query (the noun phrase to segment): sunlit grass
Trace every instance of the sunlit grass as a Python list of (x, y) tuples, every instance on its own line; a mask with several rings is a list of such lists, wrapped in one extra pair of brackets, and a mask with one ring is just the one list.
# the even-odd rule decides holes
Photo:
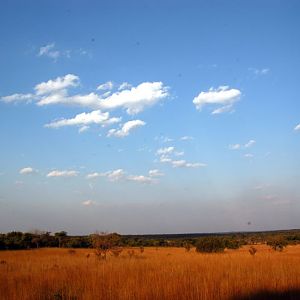
[(81, 249), (71, 252), (66, 249), (45, 249), (21, 251), (0, 251), (0, 298), (12, 300), (21, 299), (27, 300), (38, 299), (229, 299), (237, 295), (246, 295), (261, 290), (280, 291), (299, 288), (300, 284), (300, 246), (289, 246), (282, 252), (275, 252), (263, 245), (255, 246), (258, 250), (254, 257), (249, 254), (248, 247), (219, 254), (202, 254), (196, 253), (193, 248), (189, 253), (182, 248), (145, 248), (143, 254), (138, 247), (130, 256), (127, 250), (122, 251), (119, 257), (109, 256), (106, 261), (97, 259), (92, 249)]

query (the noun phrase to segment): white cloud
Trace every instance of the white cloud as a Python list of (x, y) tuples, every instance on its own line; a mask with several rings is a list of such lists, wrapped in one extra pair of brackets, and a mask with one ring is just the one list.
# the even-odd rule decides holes
[(79, 173), (79, 172), (72, 170), (61, 170), (63, 171), (57, 170), (56, 170), (49, 172), (47, 175), (47, 177), (74, 177), (78, 175)]
[(294, 130), (296, 131), (300, 130), (300, 123), (296, 126), (295, 126)]
[(154, 181), (154, 179), (153, 178), (149, 176), (148, 178), (148, 176), (140, 175), (131, 175), (127, 177), (127, 180), (132, 181), (134, 181), (140, 183), (153, 183)]
[(38, 56), (46, 56), (55, 60), (57, 60), (61, 54), (60, 51), (54, 49), (55, 47), (55, 43), (53, 43), (40, 47), (39, 51)]
[(253, 158), (254, 156), (254, 155), (250, 153), (247, 153), (243, 156), (246, 158)]
[(170, 157), (169, 154), (174, 154), (171, 152), (169, 153), (162, 153), (162, 155), (160, 157), (160, 162), (163, 163), (167, 163), (174, 167), (175, 168), (193, 168), (206, 167), (207, 165), (203, 163), (192, 163), (188, 162), (185, 160), (176, 160)]
[(254, 145), (256, 142), (255, 140), (250, 140), (243, 146), (246, 148), (248, 148)]
[(171, 160), (171, 163), (174, 168), (195, 168), (206, 167), (207, 165), (203, 163), (191, 163), (184, 160)]
[(216, 89), (212, 88), (208, 89), (210, 90), (206, 92), (200, 92), (198, 96), (193, 99), (193, 103), (195, 104), (197, 110), (201, 111), (201, 110), (203, 106), (212, 104), (217, 105), (221, 105), (221, 107), (216, 109), (211, 113), (213, 114), (217, 114), (225, 112), (231, 110), (232, 107), (234, 103), (238, 101), (241, 95), (241, 94), (240, 90), (236, 89), (231, 89), (230, 90), (228, 86), (220, 86), (220, 87)]
[(161, 148), (157, 150), (156, 154), (158, 155), (165, 156), (172, 154), (176, 156), (182, 156), (184, 155), (184, 151), (175, 151), (175, 147), (171, 146), (169, 147)]
[(175, 147), (171, 146), (169, 147), (167, 147), (158, 149), (156, 153), (158, 154), (156, 155), (164, 155), (173, 153), (175, 151)]
[(113, 129), (109, 130), (107, 135), (108, 137), (112, 136), (119, 137), (124, 137), (129, 135), (132, 130), (138, 127), (144, 126), (146, 124), (144, 121), (138, 120), (133, 120), (125, 123), (123, 125), (120, 129)]
[(95, 172), (93, 173), (91, 173), (86, 176), (87, 179), (92, 179), (105, 176), (107, 175), (105, 173), (101, 173)]
[(232, 144), (228, 146), (230, 147), (227, 147), (231, 150), (238, 150), (240, 149), (249, 148), (256, 144), (256, 141), (252, 139), (253, 140), (250, 140), (246, 143), (244, 145), (238, 144)]
[(110, 181), (115, 182), (123, 180), (130, 181), (132, 181), (140, 183), (150, 183), (157, 182), (156, 178), (165, 175), (158, 170), (156, 169), (148, 171), (148, 176), (142, 175), (130, 175), (122, 169), (117, 169), (115, 170), (109, 171), (102, 173), (94, 172), (96, 173), (91, 173), (86, 176), (87, 179), (92, 179), (100, 177), (105, 177)]
[(130, 89), (123, 90), (115, 93), (100, 101), (99, 106), (100, 108), (109, 110), (113, 109), (122, 108), (126, 109), (127, 113), (133, 115), (141, 112), (147, 107), (152, 106), (165, 98), (169, 95), (168, 88), (164, 86), (162, 82), (144, 82), (139, 85)]
[(5, 102), (6, 103), (23, 102), (30, 103), (33, 98), (34, 100), (35, 96), (36, 95), (30, 94), (20, 94), (16, 93), (8, 96), (1, 97), (1, 101)]
[(113, 83), (112, 81), (108, 81), (108, 82), (102, 84), (97, 87), (97, 90), (109, 90), (113, 89)]
[(150, 177), (159, 177), (164, 176), (164, 173), (163, 173), (157, 169), (152, 169), (151, 171), (150, 169), (148, 173)]
[(96, 205), (96, 202), (92, 200), (85, 200), (87, 201), (83, 201), (82, 204), (82, 205), (87, 206), (91, 206)]
[(68, 96), (67, 90), (62, 90), (52, 94), (48, 95), (40, 100), (37, 104), (40, 106), (57, 104), (74, 105), (95, 109), (99, 109), (99, 106), (100, 96), (94, 93), (92, 93), (84, 95), (80, 95)]
[(38, 172), (31, 167), (24, 167), (26, 168), (22, 168), (19, 172), (19, 174), (26, 175), (35, 173)]
[[(30, 100), (30, 98), (34, 98), (39, 106), (58, 104), (72, 105), (76, 105), (96, 110), (112, 110), (121, 108), (126, 109), (127, 113), (132, 115), (141, 112), (146, 108), (158, 103), (169, 96), (168, 88), (161, 82), (144, 82), (135, 87), (123, 86), (124, 89), (111, 94), (111, 92), (107, 92), (101, 95), (94, 92), (82, 95), (78, 94), (69, 95), (69, 88), (79, 86), (79, 77), (73, 74), (67, 74), (67, 75), (45, 82), (40, 83), (35, 86), (35, 94), (15, 94), (8, 96), (2, 97), (1, 100), (7, 102), (12, 102)], [(104, 84), (109, 87), (108, 83)]]
[[(68, 74), (62, 77), (57, 77), (57, 78), (53, 80), (49, 80), (36, 85), (35, 88), (36, 94), (39, 95), (52, 94), (66, 89), (71, 87), (75, 87), (79, 85), (79, 77), (75, 75), (71, 74)], [(66, 93), (63, 93), (59, 95), (62, 96), (66, 95)], [(50, 103), (46, 103), (44, 104), (48, 104)]]
[[(102, 113), (100, 110), (96, 110), (89, 113), (82, 113), (77, 115), (73, 118), (69, 119), (64, 119), (56, 121), (50, 123), (45, 125), (45, 127), (52, 128), (59, 128), (65, 126), (85, 126), (93, 124), (101, 125), (104, 126), (120, 122), (122, 118), (110, 118), (110, 116), (108, 112), (106, 112)], [(88, 128), (84, 127), (84, 131)]]
[(118, 170), (109, 171), (105, 173), (105, 174), (110, 181), (118, 181), (124, 179), (125, 179), (125, 175), (126, 175), (125, 171), (122, 169), (116, 169)]

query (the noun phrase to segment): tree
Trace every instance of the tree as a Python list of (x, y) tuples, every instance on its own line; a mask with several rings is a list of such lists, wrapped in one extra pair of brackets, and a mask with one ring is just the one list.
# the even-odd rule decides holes
[(61, 246), (63, 241), (67, 236), (67, 232), (65, 231), (59, 231), (61, 232), (56, 232), (54, 235), (57, 240), (58, 240), (58, 245), (60, 249)]
[(219, 238), (215, 237), (207, 237), (199, 239), (196, 243), (196, 251), (199, 252), (206, 253), (210, 253), (223, 252), (225, 248), (225, 244), (223, 240)]

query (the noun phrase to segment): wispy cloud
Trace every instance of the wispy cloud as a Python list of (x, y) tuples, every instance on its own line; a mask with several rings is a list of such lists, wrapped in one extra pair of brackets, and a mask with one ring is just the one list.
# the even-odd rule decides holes
[(88, 179), (95, 179), (99, 177), (105, 177), (110, 181), (114, 182), (121, 181), (130, 181), (140, 183), (153, 183), (158, 181), (157, 178), (163, 176), (164, 174), (157, 169), (149, 170), (148, 175), (133, 175), (129, 174), (125, 171), (122, 169), (117, 169), (115, 170), (109, 171), (101, 173), (96, 172), (88, 174), (86, 177)]
[(74, 177), (78, 175), (79, 173), (78, 171), (70, 170), (56, 170), (49, 172), (47, 175), (47, 177)]
[(174, 156), (180, 156), (185, 155), (183, 151), (180, 152), (176, 151), (174, 146), (169, 147), (161, 148), (156, 151), (156, 155), (160, 156), (159, 160), (161, 163), (165, 163), (169, 164), (175, 168), (198, 168), (207, 166), (206, 164), (202, 163), (195, 162), (195, 163), (188, 162), (184, 159), (180, 160), (175, 159)]
[(38, 56), (45, 56), (50, 58), (54, 60), (55, 61), (61, 56), (61, 52), (59, 50), (55, 49), (55, 43), (51, 43), (44, 46), (40, 47), (39, 51)]
[(95, 201), (91, 200), (86, 200), (82, 202), (82, 205), (85, 206), (93, 206), (97, 204)]
[(101, 84), (97, 87), (97, 90), (112, 90), (114, 85), (113, 86), (113, 82), (112, 81), (108, 81), (108, 82)]
[(260, 68), (262, 69), (254, 68), (249, 68), (248, 70), (254, 74), (255, 75), (267, 75), (270, 71), (270, 69), (268, 68)]
[(298, 125), (294, 127), (295, 132), (296, 131), (300, 131), (300, 122)]
[(124, 137), (128, 136), (132, 130), (145, 125), (147, 124), (143, 121), (139, 120), (132, 120), (123, 124), (123, 126), (119, 129), (110, 129), (108, 132), (107, 136), (109, 137), (113, 136), (121, 138)]
[(252, 147), (253, 146), (256, 144), (256, 141), (252, 139), (253, 140), (250, 140), (243, 145), (241, 144), (231, 144), (227, 147), (231, 150), (238, 150)]
[(194, 140), (194, 137), (190, 136), (183, 136), (179, 139), (182, 141), (185, 141)]
[(159, 177), (164, 176), (164, 173), (163, 173), (157, 169), (152, 169), (151, 171), (150, 169), (148, 173), (150, 177)]
[(35, 97), (35, 95), (33, 94), (20, 94), (16, 93), (8, 96), (1, 97), (1, 101), (5, 102), (6, 103), (16, 103), (21, 102), (30, 103)]

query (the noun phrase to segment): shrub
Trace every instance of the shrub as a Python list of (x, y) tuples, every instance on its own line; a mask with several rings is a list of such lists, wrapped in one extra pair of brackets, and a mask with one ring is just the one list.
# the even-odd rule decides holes
[(254, 247), (252, 245), (249, 249), (249, 251), (250, 255), (254, 257), (257, 251), (258, 250)]
[(223, 240), (219, 238), (215, 237), (205, 237), (207, 238), (202, 238), (197, 241), (196, 246), (196, 250), (197, 252), (210, 253), (223, 252), (225, 248), (225, 244)]
[(267, 243), (267, 245), (271, 247), (273, 250), (278, 251), (282, 251), (287, 245), (288, 244), (287, 241), (281, 238), (276, 238), (269, 240)]

